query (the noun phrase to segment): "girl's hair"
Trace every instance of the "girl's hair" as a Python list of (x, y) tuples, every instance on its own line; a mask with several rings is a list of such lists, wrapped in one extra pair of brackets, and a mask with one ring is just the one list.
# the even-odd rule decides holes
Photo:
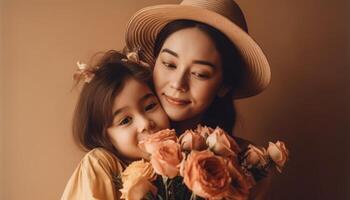
[(200, 22), (189, 20), (176, 20), (169, 23), (161, 30), (156, 39), (154, 49), (154, 56), (157, 57), (166, 39), (172, 34), (180, 30), (188, 28), (197, 28), (210, 37), (219, 53), (221, 57), (223, 69), (223, 84), (230, 87), (231, 89), (225, 97), (220, 98), (216, 96), (214, 100), (206, 112), (204, 120), (200, 122), (213, 127), (219, 126), (229, 133), (231, 133), (236, 121), (236, 110), (233, 103), (232, 95), (236, 88), (238, 88), (241, 81), (241, 77), (243, 77), (242, 62), (241, 58), (236, 48), (230, 40), (222, 33), (216, 29), (206, 24)]
[(102, 147), (109, 150), (114, 153), (118, 153), (110, 141), (107, 134), (107, 129), (111, 126), (113, 121), (112, 110), (114, 99), (124, 86), (125, 81), (129, 78), (134, 78), (149, 84), (151, 77), (151, 71), (146, 68), (128, 60), (125, 55), (116, 51), (112, 50), (105, 53), (94, 69), (94, 74), (92, 79), (89, 83), (85, 83), (82, 89), (75, 111), (73, 119), (73, 135), (77, 144), (87, 151), (97, 147)]

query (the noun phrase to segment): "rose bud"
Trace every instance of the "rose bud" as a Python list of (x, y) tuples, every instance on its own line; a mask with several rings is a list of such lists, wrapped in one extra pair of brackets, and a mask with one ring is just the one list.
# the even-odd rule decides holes
[(198, 133), (191, 130), (187, 130), (180, 136), (179, 140), (180, 146), (181, 144), (181, 149), (185, 151), (198, 150), (198, 151), (206, 149), (207, 147), (205, 139)]
[(288, 158), (289, 153), (283, 142), (279, 141), (278, 140), (275, 144), (271, 142), (269, 142), (269, 145), (267, 151), (270, 157), (274, 162), (276, 165), (277, 170), (282, 173), (282, 169), (285, 163)]
[(208, 137), (206, 141), (207, 145), (208, 145), (210, 150), (217, 154), (217, 155), (228, 156), (239, 153), (240, 149), (238, 145), (233, 138), (232, 138), (228, 135), (221, 129), (217, 127)]

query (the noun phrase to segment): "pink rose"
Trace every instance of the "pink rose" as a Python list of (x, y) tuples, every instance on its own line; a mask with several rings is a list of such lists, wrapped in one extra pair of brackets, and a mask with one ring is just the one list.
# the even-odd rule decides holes
[(172, 128), (172, 130), (168, 129), (164, 129), (153, 134), (140, 134), (138, 138), (139, 142), (139, 146), (142, 150), (151, 154), (153, 154), (153, 153), (157, 147), (159, 142), (162, 142), (167, 140), (171, 140), (175, 142), (177, 142), (177, 138), (176, 133)]
[(158, 142), (152, 155), (151, 156), (151, 161), (150, 161), (153, 167), (157, 174), (171, 178), (173, 178), (179, 174), (179, 172), (180, 164), (183, 158), (181, 151), (180, 145), (172, 140), (168, 140), (163, 142)]
[(205, 139), (200, 133), (191, 130), (187, 130), (180, 136), (179, 140), (180, 146), (181, 144), (181, 149), (185, 151), (198, 150), (198, 151), (206, 149), (207, 147)]
[(192, 190), (193, 193), (204, 198), (215, 199), (221, 199), (229, 194), (231, 187), (231, 178), (225, 162), (223, 158), (215, 155), (213, 152), (205, 150), (206, 151), (192, 151), (185, 163), (183, 175), (184, 177), (184, 182), (188, 188)]
[(282, 171), (282, 169), (287, 159), (288, 159), (289, 153), (286, 147), (285, 146), (284, 142), (278, 141), (275, 144), (271, 142), (269, 142), (269, 145), (267, 151), (270, 157), (274, 162), (276, 165), (277, 170), (281, 173)]
[(225, 131), (218, 127), (208, 136), (206, 142), (210, 149), (212, 151), (218, 155), (225, 156), (227, 156), (239, 153), (240, 151), (240, 149), (238, 145), (233, 138), (230, 137)]

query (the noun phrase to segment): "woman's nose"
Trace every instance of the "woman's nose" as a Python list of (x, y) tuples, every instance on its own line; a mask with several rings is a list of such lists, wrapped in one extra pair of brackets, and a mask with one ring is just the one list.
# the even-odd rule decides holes
[(171, 78), (170, 88), (171, 86), (171, 88), (181, 92), (186, 92), (188, 89), (188, 85), (187, 80), (186, 73), (180, 72), (173, 74), (168, 78)]

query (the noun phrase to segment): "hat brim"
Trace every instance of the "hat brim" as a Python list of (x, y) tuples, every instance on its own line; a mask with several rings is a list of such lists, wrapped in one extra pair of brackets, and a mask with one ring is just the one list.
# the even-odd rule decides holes
[(253, 96), (258, 94), (266, 88), (270, 81), (271, 75), (269, 64), (265, 55), (257, 43), (244, 31), (241, 28), (225, 17), (212, 11), (192, 6), (180, 5), (158, 5), (144, 8), (135, 13), (135, 14), (129, 21), (125, 37), (126, 37), (126, 44), (128, 48), (132, 48), (141, 47), (141, 58), (153, 66), (155, 62), (153, 51), (155, 40), (158, 34), (165, 25), (174, 20), (185, 19), (201, 22), (209, 25), (215, 28), (225, 34), (237, 48), (245, 64), (245, 75), (239, 88), (234, 91), (233, 92), (235, 99)]

